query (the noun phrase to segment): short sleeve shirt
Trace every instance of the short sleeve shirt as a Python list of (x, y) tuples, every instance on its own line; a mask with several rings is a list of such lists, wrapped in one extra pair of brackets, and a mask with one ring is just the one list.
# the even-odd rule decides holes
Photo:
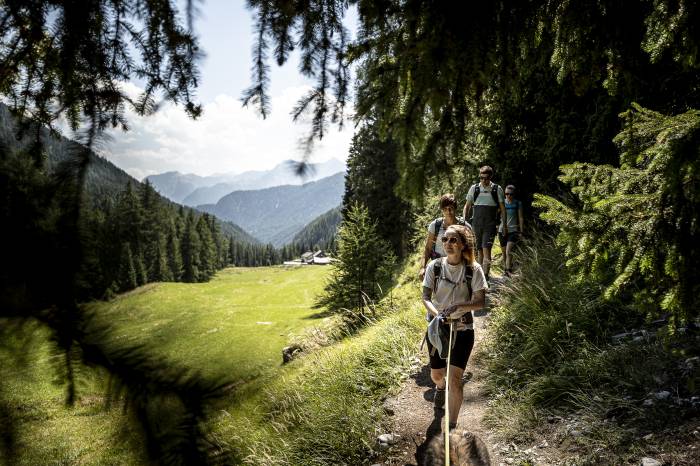
[[(508, 227), (509, 232), (519, 232), (519, 217), (518, 212), (522, 207), (522, 203), (518, 200), (514, 200), (510, 203), (506, 202), (505, 204), (506, 214), (506, 223)], [(503, 232), (503, 226), (502, 223), (499, 227), (499, 231)]]
[[(451, 265), (443, 258), (439, 258), (430, 262), (426, 268), (425, 274), (423, 282), (423, 287), (433, 289), (434, 281), (434, 264), (437, 259), (443, 261), (442, 266), (442, 278), (437, 280), (437, 290), (433, 290), (431, 301), (437, 310), (441, 311), (453, 304), (469, 300), (469, 291), (467, 286), (464, 282), (465, 270), (466, 265), (463, 263), (456, 265)], [(472, 293), (489, 288), (481, 266), (475, 262), (473, 268), (471, 283)]]
[[(491, 192), (495, 185), (494, 183), (489, 183), (489, 186), (487, 187), (480, 185), (479, 197), (475, 200), (472, 198), (474, 197), (475, 185), (471, 185), (465, 200), (473, 202), (473, 205), (478, 206), (490, 206), (494, 207), (498, 205), (495, 203)], [(497, 191), (499, 202), (505, 202), (505, 196), (502, 188), (499, 184)]]
[[(435, 252), (442, 257), (446, 255), (442, 243), (440, 239), (445, 233), (446, 229), (444, 220), (436, 237), (435, 242)], [(438, 219), (434, 219), (428, 226), (428, 232), (431, 234), (435, 234), (435, 229), (436, 223)]]

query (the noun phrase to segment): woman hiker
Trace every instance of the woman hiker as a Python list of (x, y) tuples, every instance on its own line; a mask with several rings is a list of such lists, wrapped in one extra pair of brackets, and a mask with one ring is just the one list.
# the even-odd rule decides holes
[(503, 223), (499, 227), (499, 240), (503, 252), (505, 275), (509, 277), (512, 272), (512, 252), (515, 245), (520, 239), (523, 232), (523, 226), (524, 220), (522, 203), (515, 199), (515, 189), (514, 185), (508, 185), (505, 190), (506, 232), (503, 231)]
[(447, 193), (441, 196), (439, 205), (444, 217), (434, 219), (429, 225), (423, 256), (420, 263), (419, 277), (422, 281), (424, 277), (427, 263), (432, 259), (445, 256), (445, 252), (442, 246), (440, 239), (443, 235), (448, 227), (454, 224), (467, 225), (470, 230), (472, 228), (460, 217), (455, 216), (457, 204), (453, 194)]
[[(461, 225), (450, 225), (441, 240), (446, 256), (431, 261), (425, 269), (425, 275), (423, 283), (423, 303), (427, 310), (429, 320), (444, 316), (445, 321), (454, 323), (453, 346), (451, 351), (448, 410), (451, 429), (455, 427), (463, 397), (462, 377), (474, 343), (474, 336), (472, 311), (484, 308), (486, 290), (488, 286), (482, 269), (475, 259), (475, 239), (471, 230)], [(447, 361), (441, 358), (438, 350), (428, 341), (428, 348), (430, 356), (431, 377), (436, 386), (434, 402), (436, 407), (440, 408), (444, 406)]]

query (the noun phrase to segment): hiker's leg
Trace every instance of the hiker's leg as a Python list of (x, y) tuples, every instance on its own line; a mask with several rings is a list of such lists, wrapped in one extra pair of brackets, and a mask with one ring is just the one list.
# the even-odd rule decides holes
[(457, 422), (459, 411), (463, 401), (463, 390), (462, 377), (465, 371), (461, 367), (450, 365), (450, 374), (449, 397), (448, 403), (449, 411), (449, 420), (451, 424), (455, 424)]
[(483, 261), (481, 264), (486, 278), (489, 278), (489, 274), (491, 262), (491, 251), (495, 237), (496, 237), (497, 229), (495, 222), (494, 224), (485, 225), (483, 235), (481, 242), (481, 249), (483, 256)]
[(501, 248), (502, 254), (502, 261), (504, 269), (507, 273), (508, 268), (507, 267), (508, 258), (507, 243), (508, 235), (504, 235), (501, 231), (498, 234), (499, 243)]
[(481, 263), (484, 273), (485, 276), (488, 277), (491, 263), (491, 248), (490, 246), (488, 247), (483, 247), (480, 252), (481, 256), (482, 254), (483, 259)]
[(431, 379), (436, 385), (437, 389), (445, 389), (445, 384), (446, 368), (441, 368), (439, 369), (431, 369)]
[(516, 243), (512, 241), (508, 241), (506, 246), (505, 255), (506, 260), (505, 263), (505, 267), (506, 271), (511, 271), (512, 265), (512, 250), (515, 244)]

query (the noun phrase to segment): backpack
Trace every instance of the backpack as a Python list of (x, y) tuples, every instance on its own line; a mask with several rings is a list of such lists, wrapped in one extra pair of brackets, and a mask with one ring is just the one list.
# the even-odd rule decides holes
[[(495, 183), (491, 182), (492, 187), (491, 192), (491, 194), (497, 206), (501, 203), (500, 202), (498, 196), (498, 191), (499, 187), (500, 186)], [(474, 186), (474, 193), (472, 201), (474, 205), (480, 193), (480, 183), (476, 183)]]
[[(438, 237), (439, 232), (442, 227), (443, 222), (445, 217), (441, 217), (436, 219), (435, 226), (434, 235), (436, 239), (433, 244), (432, 248), (432, 252), (430, 258), (433, 259), (440, 257), (436, 252), (436, 248)], [(456, 218), (457, 222), (455, 223), (463, 226), (467, 225), (466, 221), (461, 217), (457, 216)]]

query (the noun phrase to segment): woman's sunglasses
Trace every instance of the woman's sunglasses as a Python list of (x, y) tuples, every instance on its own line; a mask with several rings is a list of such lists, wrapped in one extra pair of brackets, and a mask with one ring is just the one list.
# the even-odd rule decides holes
[(505, 192), (505, 195), (511, 195), (514, 193), (510, 192)]
[(443, 243), (453, 244), (455, 244), (459, 241), (458, 238), (454, 237), (449, 237), (444, 236), (440, 238)]

